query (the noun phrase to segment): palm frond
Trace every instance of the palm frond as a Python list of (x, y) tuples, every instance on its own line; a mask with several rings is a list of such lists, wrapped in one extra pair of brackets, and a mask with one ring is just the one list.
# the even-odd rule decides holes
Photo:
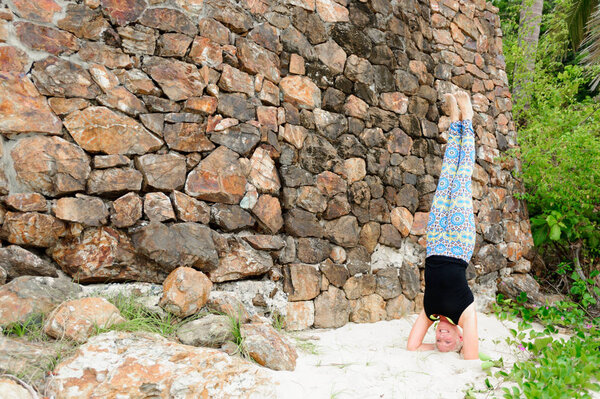
[(591, 89), (593, 92), (600, 83), (600, 6), (596, 4), (595, 9), (592, 13), (586, 25), (586, 35), (581, 44), (583, 50), (584, 56), (582, 60), (582, 64), (587, 67), (588, 71), (597, 76), (593, 76), (593, 80), (591, 85)]
[(572, 7), (569, 11), (567, 18), (567, 23), (568, 23), (570, 39), (574, 49), (578, 49), (584, 39), (586, 32), (586, 25), (594, 9), (597, 8), (598, 0), (576, 0), (572, 2)]

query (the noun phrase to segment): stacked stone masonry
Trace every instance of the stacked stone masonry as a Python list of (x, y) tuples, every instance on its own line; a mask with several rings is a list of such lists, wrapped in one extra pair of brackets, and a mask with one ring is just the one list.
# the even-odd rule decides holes
[[(215, 285), (245, 279), (274, 281), (287, 295), (287, 328), (340, 327), (349, 321), (368, 322), (399, 317), (422, 307), (425, 234), (428, 212), (441, 167), (448, 118), (441, 112), (443, 93), (465, 90), (472, 94), (477, 145), (477, 162), (473, 178), (477, 236), (476, 250), (467, 273), (475, 292), (495, 293), (497, 280), (514, 272), (527, 273), (532, 242), (525, 206), (514, 196), (523, 189), (514, 175), (520, 164), (504, 154), (517, 145), (503, 56), (498, 9), (485, 1), (425, 0), (82, 0), (0, 0), (0, 276), (7, 281), (24, 274), (56, 275), (59, 268), (78, 282), (141, 281), (160, 283), (179, 265), (204, 271)], [(260, 295), (252, 300), (258, 309), (267, 303)]]

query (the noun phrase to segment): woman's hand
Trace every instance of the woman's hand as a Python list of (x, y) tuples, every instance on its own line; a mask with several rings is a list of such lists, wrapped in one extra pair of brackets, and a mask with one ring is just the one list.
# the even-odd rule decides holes
[(434, 350), (434, 344), (423, 344), (422, 342), (425, 335), (428, 329), (433, 323), (432, 321), (428, 319), (423, 309), (414, 324), (409, 335), (407, 343), (407, 351), (417, 351)]

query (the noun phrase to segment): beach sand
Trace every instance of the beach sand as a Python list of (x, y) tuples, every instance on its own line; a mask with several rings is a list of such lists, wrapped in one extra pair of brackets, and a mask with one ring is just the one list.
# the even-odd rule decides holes
[[(420, 352), (410, 352), (406, 350), (406, 343), (413, 321), (417, 318), (416, 314), (400, 320), (384, 321), (368, 324), (350, 323), (339, 329), (316, 329), (287, 333), (288, 338), (295, 343), (299, 354), (295, 371), (273, 371), (272, 376), (278, 385), (279, 399), (329, 399), (361, 399), (442, 398), (446, 399), (464, 398), (466, 390), (472, 386), (476, 389), (484, 389), (487, 373), (482, 369), (480, 360), (465, 361), (456, 353), (442, 353), (434, 351)], [(480, 338), (480, 351), (496, 359), (503, 358), (506, 365), (510, 366), (517, 358), (526, 356), (517, 347), (508, 345), (505, 339), (510, 336), (509, 328), (517, 326), (515, 322), (498, 320), (495, 316), (478, 313), (478, 326)], [(433, 326), (428, 332), (424, 342), (433, 342)], [(488, 397), (503, 396), (499, 390)], [(476, 397), (486, 397), (487, 393), (475, 393)], [(497, 381), (490, 377), (492, 383)]]

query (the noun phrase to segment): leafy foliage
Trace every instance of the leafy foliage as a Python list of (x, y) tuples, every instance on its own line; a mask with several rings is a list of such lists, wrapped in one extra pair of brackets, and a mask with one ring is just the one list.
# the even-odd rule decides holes
[[(579, 304), (571, 301), (561, 301), (554, 305), (534, 308), (524, 306), (524, 301), (513, 301), (498, 295), (496, 311), (500, 319), (514, 319), (516, 315), (521, 318), (517, 329), (510, 329), (513, 337), (508, 339), (508, 343), (527, 356), (524, 360), (516, 362), (510, 369), (505, 368), (502, 361), (488, 367), (492, 375), (492, 367), (497, 367), (493, 375), (501, 381), (496, 388), (487, 382), (489, 389), (501, 388), (504, 398), (591, 398), (589, 391), (600, 391), (600, 370), (597, 366), (600, 362), (600, 320), (596, 318), (589, 318), (585, 308)], [(559, 326), (568, 327), (569, 338), (557, 337)], [(543, 325), (543, 331), (538, 332), (530, 328), (535, 320)], [(506, 384), (511, 387), (501, 387)]]

